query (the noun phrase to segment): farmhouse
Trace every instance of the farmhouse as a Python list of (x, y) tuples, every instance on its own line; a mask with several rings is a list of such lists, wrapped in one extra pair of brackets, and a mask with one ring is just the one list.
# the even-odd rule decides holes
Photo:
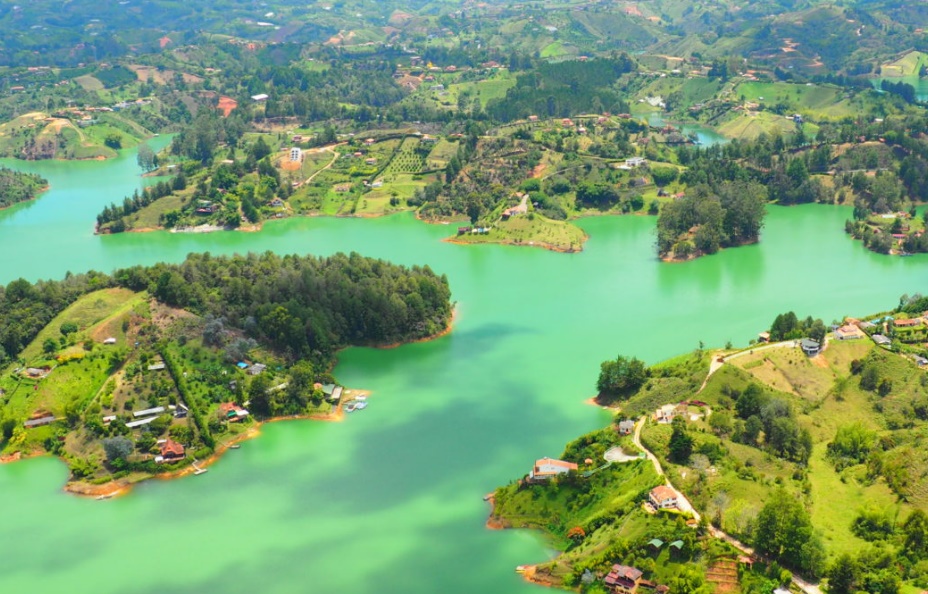
[(871, 337), (875, 343), (880, 346), (889, 346), (893, 342), (889, 338), (884, 335), (880, 334), (875, 334)]
[(633, 567), (616, 564), (612, 568), (611, 572), (604, 578), (604, 583), (610, 591), (619, 594), (634, 594), (637, 590), (643, 574), (642, 571)]
[(852, 340), (864, 338), (866, 336), (859, 327), (851, 324), (847, 324), (836, 329), (834, 333), (837, 340)]
[(176, 442), (171, 439), (166, 439), (164, 442), (160, 444), (160, 456), (155, 457), (155, 461), (159, 463), (166, 462), (170, 462), (182, 459), (185, 457), (185, 449), (183, 445)]
[(804, 353), (808, 356), (814, 356), (818, 354), (821, 350), (821, 344), (817, 341), (811, 339), (805, 338), (800, 341), (800, 347)]
[(631, 434), (634, 430), (635, 426), (635, 422), (631, 420), (622, 420), (618, 425), (618, 432), (623, 435), (627, 435)]
[(672, 488), (662, 485), (651, 490), (649, 494), (649, 500), (655, 509), (677, 508), (677, 494)]
[(656, 410), (654, 416), (655, 421), (659, 423), (671, 423), (676, 416), (681, 413), (679, 405), (670, 404), (666, 404)]
[(50, 424), (56, 420), (55, 416), (48, 414), (47, 414), (34, 418), (30, 419), (24, 422), (24, 427), (28, 429), (43, 426)]
[(547, 480), (553, 477), (566, 474), (572, 471), (576, 471), (578, 467), (577, 464), (555, 459), (551, 459), (546, 457), (536, 461), (533, 469), (529, 476), (530, 480), (537, 481)]

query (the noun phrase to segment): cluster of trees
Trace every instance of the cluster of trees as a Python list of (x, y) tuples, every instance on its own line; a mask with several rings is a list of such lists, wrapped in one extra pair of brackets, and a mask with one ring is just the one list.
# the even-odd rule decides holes
[(793, 156), (788, 149), (805, 146), (806, 139), (798, 132), (788, 139), (779, 134), (773, 135), (762, 134), (756, 139), (749, 141), (736, 140), (730, 143), (703, 148), (681, 147), (678, 151), (681, 163), (690, 168), (681, 175), (681, 180), (689, 185), (707, 183), (715, 185), (725, 181), (755, 181), (767, 188), (767, 200), (781, 204), (793, 204), (828, 201), (831, 195), (817, 178), (812, 177), (811, 173), (823, 173), (828, 170), (832, 159), (832, 148), (826, 144)]
[(905, 101), (910, 104), (913, 104), (917, 102), (917, 97), (915, 87), (912, 85), (903, 81), (895, 82), (886, 79), (882, 79), (880, 86), (881, 90), (899, 96)]
[(451, 316), (450, 293), (446, 277), (435, 275), (428, 267), (407, 268), (353, 254), (339, 254), (326, 258), (283, 256), (266, 253), (261, 255), (223, 257), (191, 254), (183, 264), (159, 264), (149, 267), (138, 266), (113, 273), (119, 284), (133, 290), (149, 290), (154, 297), (167, 304), (226, 319), (233, 326), (295, 360), (308, 358), (319, 364), (329, 363), (337, 350), (348, 345), (389, 344), (433, 335), (446, 327)]
[(755, 447), (761, 447), (781, 457), (803, 464), (807, 463), (812, 451), (812, 437), (808, 429), (800, 426), (789, 403), (768, 393), (759, 384), (751, 383), (741, 392), (734, 391), (732, 395), (736, 397), (735, 410), (738, 420), (733, 430), (733, 439)]
[(924, 587), (928, 582), (928, 514), (917, 508), (900, 525), (895, 514), (889, 510), (866, 508), (859, 511), (852, 525), (854, 533), (872, 544), (853, 553), (844, 553), (835, 559), (825, 574), (828, 579), (829, 591), (833, 594), (850, 594), (856, 592), (876, 592), (882, 594), (897, 594), (901, 591), (903, 580), (910, 580), (917, 586)]
[(0, 208), (5, 208), (17, 203), (33, 199), (41, 189), (48, 185), (47, 180), (37, 174), (18, 172), (8, 168), (0, 166)]
[(554, 117), (568, 117), (579, 113), (628, 112), (628, 105), (614, 87), (619, 76), (637, 70), (637, 65), (626, 53), (610, 58), (598, 58), (585, 61), (541, 62), (532, 70), (519, 75), (515, 86), (507, 92), (506, 97), (489, 101), (486, 111), (493, 118), (500, 121), (509, 121), (526, 118), (530, 115)]
[(821, 319), (813, 319), (810, 315), (801, 321), (794, 312), (791, 311), (786, 313), (777, 315), (772, 324), (769, 330), (771, 342), (787, 340), (793, 340), (807, 337), (821, 343), (825, 337), (826, 331), (824, 323)]
[[(97, 216), (97, 229), (109, 228), (112, 232), (121, 232), (126, 230), (127, 224), (124, 218), (135, 213), (159, 199), (170, 195), (175, 191), (186, 189), (186, 177), (182, 171), (169, 182), (161, 181), (154, 185), (144, 188), (141, 193), (137, 190), (130, 196), (125, 198), (120, 206), (114, 203), (107, 206)], [(109, 223), (115, 223), (109, 227), (104, 227)]]
[(824, 573), (826, 560), (824, 547), (819, 537), (814, 532), (810, 516), (801, 500), (782, 488), (778, 488), (758, 514), (752, 540), (757, 554), (768, 556), (799, 571), (807, 576), (816, 577)]
[(686, 196), (665, 205), (660, 211), (657, 227), (657, 245), (660, 256), (672, 255), (676, 258), (686, 258), (693, 254), (713, 254), (722, 247), (735, 246), (757, 241), (766, 211), (767, 192), (763, 186), (755, 182), (737, 182), (723, 182), (714, 188), (707, 185), (700, 185), (690, 188)]
[(620, 355), (614, 360), (608, 360), (601, 363), (600, 371), (597, 382), (598, 399), (602, 402), (610, 402), (620, 399), (627, 399), (641, 388), (649, 377), (649, 370), (643, 362), (634, 357), (628, 358)]
[(868, 356), (863, 359), (856, 359), (851, 362), (850, 368), (852, 375), (859, 377), (859, 386), (863, 389), (872, 392), (876, 392), (881, 396), (887, 396), (892, 391), (893, 385), (892, 380), (888, 373), (885, 359), (886, 355), (880, 351), (872, 351)]

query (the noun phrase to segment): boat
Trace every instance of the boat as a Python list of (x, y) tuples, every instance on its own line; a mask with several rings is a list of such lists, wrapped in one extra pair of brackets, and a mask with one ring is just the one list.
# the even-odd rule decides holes
[(106, 500), (111, 498), (114, 496), (111, 494), (104, 494), (97, 497), (96, 496), (96, 500)]
[(350, 413), (355, 411), (356, 407), (355, 403), (350, 403), (346, 405), (345, 410), (346, 412)]
[(367, 407), (368, 403), (365, 401), (360, 401), (355, 404), (355, 409), (358, 410), (362, 410)]
[(240, 449), (241, 445), (239, 444), (234, 444), (229, 446), (229, 449)]
[(520, 565), (515, 568), (516, 573), (523, 573), (527, 571), (531, 566), (529, 565)]
[(194, 474), (196, 475), (200, 475), (204, 474), (208, 472), (208, 469), (200, 468), (199, 468), (195, 470)]

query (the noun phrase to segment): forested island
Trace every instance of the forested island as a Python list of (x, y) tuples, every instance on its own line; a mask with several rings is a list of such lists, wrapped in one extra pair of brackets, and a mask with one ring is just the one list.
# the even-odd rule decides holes
[(257, 421), (294, 416), (336, 418), (349, 399), (349, 391), (337, 386), (331, 371), (338, 350), (350, 346), (392, 345), (436, 336), (450, 328), (451, 308), (448, 281), (427, 268), (407, 268), (353, 254), (320, 258), (268, 254), (226, 257), (191, 255), (184, 263), (134, 267), (107, 273), (74, 274), (61, 281), (14, 281), (0, 289), (0, 419), (2, 454), (6, 459), (49, 452), (66, 460), (71, 472), (70, 490), (87, 494), (110, 493), (155, 474), (201, 470), (193, 461), (202, 462), (242, 437), (254, 434)]
[(490, 526), (539, 528), (563, 552), (552, 561), (522, 568), (531, 581), (583, 592), (608, 592), (622, 576), (675, 591), (709, 592), (718, 587), (738, 587), (742, 592), (759, 593), (790, 586), (809, 593), (808, 580), (824, 578), (828, 593), (898, 592), (927, 586), (928, 503), (920, 442), (928, 423), (928, 351), (923, 344), (928, 327), (928, 298), (903, 296), (894, 311), (826, 323), (789, 312), (781, 315), (746, 349), (698, 350), (650, 367), (632, 356), (604, 362), (597, 382), (598, 400), (616, 412), (611, 425), (570, 442), (558, 460), (540, 459), (526, 476), (494, 492)]
[(8, 207), (18, 203), (34, 199), (37, 195), (48, 187), (48, 181), (39, 175), (19, 172), (0, 166), (0, 209)]

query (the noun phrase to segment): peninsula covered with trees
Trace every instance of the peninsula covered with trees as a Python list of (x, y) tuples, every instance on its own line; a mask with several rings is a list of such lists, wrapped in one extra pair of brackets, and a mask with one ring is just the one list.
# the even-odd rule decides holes
[(652, 365), (624, 355), (603, 363), (596, 384), (600, 403), (612, 405), (615, 416), (610, 425), (571, 442), (557, 460), (526, 461), (526, 476), (494, 492), (491, 527), (533, 527), (545, 532), (562, 552), (555, 560), (522, 568), (530, 581), (588, 593), (605, 591), (623, 575), (677, 591), (696, 593), (737, 586), (744, 592), (766, 592), (781, 586), (809, 592), (806, 580), (824, 580), (825, 591), (840, 594), (856, 592), (899, 592), (928, 585), (928, 503), (920, 440), (928, 425), (928, 355), (923, 338), (928, 329), (926, 297), (903, 296), (893, 311), (837, 321), (826, 327), (820, 319), (800, 318), (790, 311), (772, 320), (768, 344), (754, 342), (742, 349), (703, 350)]
[(0, 209), (8, 207), (18, 203), (33, 199), (48, 186), (47, 180), (37, 174), (23, 173), (0, 166)]
[(338, 350), (352, 345), (391, 345), (432, 337), (446, 331), (452, 318), (448, 281), (427, 268), (407, 268), (353, 254), (319, 258), (267, 254), (226, 257), (191, 255), (184, 263), (134, 267), (107, 273), (74, 274), (61, 281), (14, 281), (0, 289), (0, 455), (11, 457), (47, 452), (64, 458), (71, 471), (71, 490), (91, 494), (108, 493), (154, 474), (180, 472), (254, 431), (254, 421), (286, 416), (337, 416), (349, 402), (349, 390), (337, 386), (331, 371)]

